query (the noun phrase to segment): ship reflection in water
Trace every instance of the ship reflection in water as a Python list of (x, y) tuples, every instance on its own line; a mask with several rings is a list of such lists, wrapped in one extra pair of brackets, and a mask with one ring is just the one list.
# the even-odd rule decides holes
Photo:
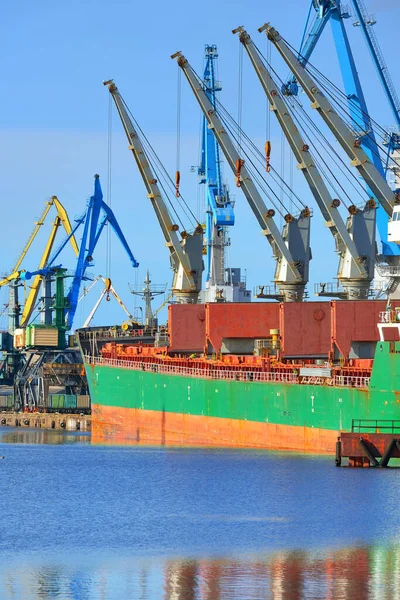
[(385, 547), (361, 547), (322, 552), (284, 552), (238, 558), (224, 558), (188, 560), (137, 559), (111, 556), (107, 559), (94, 556), (88, 561), (87, 557), (78, 558), (74, 564), (68, 556), (57, 565), (35, 566), (35, 559), (25, 559), (17, 565), (3, 563), (0, 567), (0, 596), (2, 600), (21, 598), (25, 600), (57, 598), (64, 600), (162, 599), (167, 600), (229, 600), (233, 599), (254, 600), (310, 600), (314, 599), (335, 600), (392, 600), (400, 598), (400, 545)]
[(103, 445), (91, 444), (90, 434), (21, 429), (0, 428), (0, 485), (2, 516), (0, 523), (0, 600), (315, 600), (388, 600), (400, 598), (400, 534), (398, 511), (400, 484), (397, 469), (335, 469), (331, 457), (304, 456), (262, 451)]

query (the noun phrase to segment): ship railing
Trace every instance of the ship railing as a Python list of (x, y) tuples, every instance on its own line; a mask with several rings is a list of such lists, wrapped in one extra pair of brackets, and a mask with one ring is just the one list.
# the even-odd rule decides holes
[(137, 338), (146, 337), (154, 337), (158, 331), (158, 328), (150, 328), (144, 326), (144, 328), (123, 330), (122, 328), (105, 328), (96, 330), (92, 329), (84, 330), (83, 328), (79, 330), (79, 336), (84, 339), (94, 339), (92, 338), (108, 339), (112, 340), (121, 338), (125, 339), (129, 337)]
[(172, 365), (168, 365), (153, 363), (146, 363), (142, 361), (132, 361), (110, 358), (96, 357), (85, 355), (85, 363), (92, 365), (105, 365), (113, 367), (138, 370), (143, 371), (157, 373), (189, 376), (198, 378), (223, 380), (264, 382), (269, 381), (273, 382), (294, 383), (298, 383), (298, 375), (294, 373), (244, 371), (240, 371), (217, 369), (203, 369)]
[(304, 377), (300, 380), (297, 373), (287, 372), (275, 372), (234, 370), (213, 368), (209, 369), (154, 363), (147, 363), (143, 361), (134, 361), (110, 358), (96, 357), (85, 355), (85, 361), (87, 364), (98, 365), (105, 365), (113, 367), (138, 370), (156, 373), (187, 376), (191, 377), (208, 379), (221, 380), (265, 382), (300, 383), (299, 382), (317, 385), (333, 385), (343, 387), (368, 388), (370, 381), (370, 377), (352, 376), (336, 376), (332, 379), (322, 378), (313, 378), (308, 381), (304, 381)]
[(359, 419), (352, 419), (352, 433), (389, 433), (394, 434), (400, 432), (400, 420), (389, 420), (381, 419), (377, 420)]
[(334, 381), (335, 385), (341, 387), (369, 388), (370, 377), (353, 376), (335, 376)]
[(287, 372), (275, 372), (232, 370), (215, 368), (209, 369), (154, 363), (147, 363), (143, 361), (134, 361), (118, 359), (88, 356), (84, 360), (89, 364), (97, 365), (98, 364), (114, 367), (139, 370), (149, 372), (189, 376), (199, 378), (210, 379), (242, 381), (269, 382), (298, 383), (320, 385), (332, 385), (343, 387), (368, 388), (370, 381), (370, 377), (353, 376), (349, 375), (330, 378), (299, 378), (298, 374)]

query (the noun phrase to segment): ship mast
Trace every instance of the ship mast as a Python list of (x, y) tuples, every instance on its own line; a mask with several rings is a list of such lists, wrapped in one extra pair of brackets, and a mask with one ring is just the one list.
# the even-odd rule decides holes
[(165, 294), (166, 288), (166, 284), (155, 284), (151, 285), (151, 282), (149, 270), (147, 270), (144, 282), (144, 287), (130, 288), (133, 295), (141, 297), (145, 304), (145, 311), (144, 324), (146, 327), (153, 328), (158, 326), (158, 320), (153, 311), (151, 303), (156, 296)]

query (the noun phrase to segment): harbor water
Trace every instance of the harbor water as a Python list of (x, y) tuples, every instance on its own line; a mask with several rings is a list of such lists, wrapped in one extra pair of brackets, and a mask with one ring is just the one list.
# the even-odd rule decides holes
[(0, 428), (0, 478), (2, 515), (0, 523), (0, 599), (159, 600), (239, 600), (361, 599), (388, 600), (400, 598), (400, 522), (397, 514), (400, 491), (400, 469), (335, 469), (333, 458), (242, 450), (173, 449), (164, 447), (92, 445), (90, 434)]

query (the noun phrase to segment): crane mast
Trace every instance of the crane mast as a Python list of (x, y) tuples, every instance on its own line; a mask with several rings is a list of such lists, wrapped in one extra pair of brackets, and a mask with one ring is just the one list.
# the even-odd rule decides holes
[(376, 207), (375, 202), (368, 201), (364, 209), (359, 211), (353, 204), (349, 209), (350, 214), (346, 226), (338, 210), (340, 200), (332, 198), (313, 160), (309, 147), (302, 138), (298, 129), (282, 97), (276, 84), (267, 68), (264, 64), (250, 36), (243, 28), (239, 27), (232, 32), (239, 33), (239, 38), (248, 54), (270, 104), (270, 108), (274, 113), (298, 162), (298, 167), (302, 172), (318, 205), (328, 227), (333, 235), (340, 258), (338, 273), (338, 278), (342, 285), (345, 292), (338, 295), (347, 299), (364, 299), (368, 297), (369, 289), (374, 273), (375, 241), (375, 215)]
[(182, 230), (180, 240), (177, 233), (179, 226), (173, 223), (170, 216), (156, 179), (148, 160), (143, 146), (136, 130), (130, 118), (124, 102), (117, 87), (111, 79), (103, 83), (108, 87), (115, 104), (129, 143), (129, 147), (134, 157), (147, 191), (147, 195), (151, 202), (170, 252), (171, 265), (174, 272), (172, 290), (178, 301), (182, 303), (196, 303), (201, 290), (203, 263), (202, 257), (203, 241), (203, 229), (199, 224), (192, 235)]
[(394, 204), (400, 202), (400, 194), (393, 192), (384, 178), (362, 148), (360, 136), (355, 136), (334, 109), (330, 102), (310, 76), (306, 70), (298, 61), (296, 56), (274, 28), (268, 23), (259, 28), (260, 32), (265, 30), (269, 39), (274, 45), (293, 73), (302, 86), (303, 90), (312, 102), (311, 107), (318, 112), (351, 160), (351, 165), (356, 168), (389, 217), (392, 216)]
[[(225, 286), (226, 247), (229, 243), (227, 231), (227, 227), (233, 226), (235, 221), (234, 212), (227, 187), (222, 180), (221, 166), (219, 146), (215, 137), (209, 128), (207, 120), (203, 116), (202, 131), (202, 139), (201, 162), (198, 172), (200, 183), (206, 185), (206, 224), (205, 239), (207, 252), (206, 257), (206, 295), (209, 294), (214, 301), (218, 287)], [(216, 79), (216, 61), (218, 57), (217, 45), (206, 45), (205, 52), (204, 84), (206, 94), (214, 108), (216, 107), (216, 95), (221, 89), (220, 83)]]
[(262, 198), (250, 177), (244, 163), (234, 146), (217, 113), (206, 94), (203, 84), (195, 75), (187, 60), (181, 53), (177, 52), (170, 58), (177, 58), (179, 66), (183, 71), (209, 125), (214, 134), (223, 153), (236, 178), (237, 184), (241, 188), (261, 227), (263, 233), (272, 247), (273, 255), (277, 262), (275, 278), (280, 294), (279, 299), (290, 302), (303, 300), (305, 287), (308, 281), (310, 253), (310, 212), (306, 207), (297, 218), (287, 213), (283, 234), (280, 233), (273, 218), (275, 211), (267, 208)]

